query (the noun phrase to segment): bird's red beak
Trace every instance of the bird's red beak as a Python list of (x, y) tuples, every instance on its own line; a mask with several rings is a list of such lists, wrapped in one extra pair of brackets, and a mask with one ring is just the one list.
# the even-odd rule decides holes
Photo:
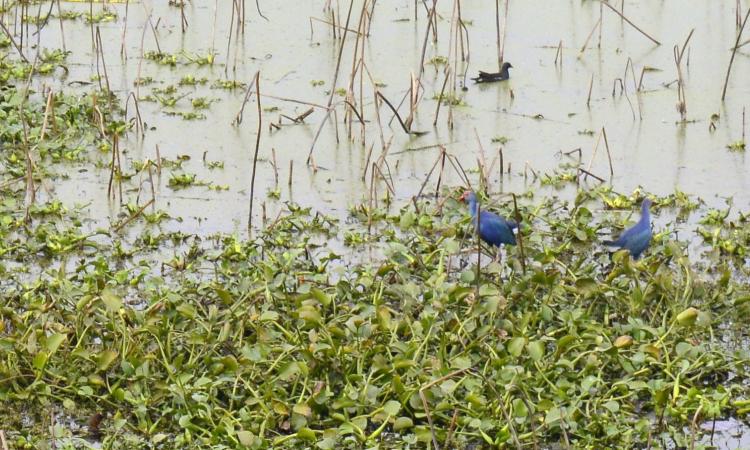
[(468, 196), (469, 191), (465, 191), (459, 198), (460, 201), (465, 201)]

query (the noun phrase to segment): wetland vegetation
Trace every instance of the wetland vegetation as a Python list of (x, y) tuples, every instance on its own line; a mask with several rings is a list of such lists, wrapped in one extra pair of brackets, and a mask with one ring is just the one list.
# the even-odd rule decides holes
[[(750, 402), (747, 318), (750, 311), (750, 197), (744, 176), (745, 110), (750, 88), (739, 79), (750, 67), (742, 41), (748, 5), (716, 6), (707, 1), (676, 24), (656, 26), (656, 18), (681, 6), (674, 0), (650, 6), (586, 1), (548, 7), (574, 23), (563, 26), (540, 12), (528, 28), (559, 33), (536, 40), (523, 32), (524, 11), (544, 11), (543, 2), (496, 2), (491, 11), (467, 1), (429, 2), (320, 1), (301, 6), (295, 19), (283, 2), (168, 2), (164, 3), (8, 1), (1, 6), (0, 85), (0, 449), (147, 448), (474, 449), (485, 448), (742, 448)], [(496, 251), (480, 244), (460, 196), (467, 187), (479, 193), (483, 207), (518, 221), (518, 245)], [(652, 199), (653, 239), (641, 259), (601, 245), (637, 219), (644, 198)], [(478, 86), (467, 80), (480, 70), (502, 67), (503, 51), (514, 61), (510, 79)], [(690, 70), (692, 58), (721, 58), (720, 68)], [(652, 41), (681, 35), (673, 53)], [(406, 36), (414, 48), (395, 54), (391, 43)], [(730, 30), (710, 36), (706, 25)]]

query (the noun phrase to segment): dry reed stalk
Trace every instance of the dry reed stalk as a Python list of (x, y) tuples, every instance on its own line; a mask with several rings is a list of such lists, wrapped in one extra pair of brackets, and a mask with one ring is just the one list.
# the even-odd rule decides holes
[[(423, 40), (422, 47), (420, 62), (420, 70), (419, 74), (420, 80), (423, 73), (424, 73), (427, 44), (429, 37), (430, 32), (433, 27), (434, 23), (434, 17), (436, 13), (436, 6), (437, 0), (433, 0), (433, 5), (428, 14), (428, 22), (426, 31), (425, 36)], [(437, 40), (437, 36), (435, 31), (435, 41)]]
[[(474, 127), (474, 132), (477, 143), (479, 148), (480, 174), (485, 183), (488, 181), (489, 177), (489, 173), (486, 169), (487, 167), (486, 163), (485, 152), (477, 131)], [(485, 184), (484, 187), (485, 193), (489, 187)]]
[(126, 99), (125, 108), (125, 116), (127, 121), (127, 115), (129, 103), (132, 97), (135, 110), (135, 115), (136, 135), (141, 137), (142, 140), (145, 135), (145, 130), (140, 112), (138, 100), (133, 92), (131, 91)]
[(111, 92), (107, 69), (105, 60), (104, 56), (104, 52), (99, 26), (96, 26), (96, 36), (98, 52), (97, 61), (97, 73), (98, 71), (98, 63), (101, 58), (102, 68), (104, 74), (107, 96), (109, 105), (111, 110), (114, 110), (113, 99)]
[(502, 41), (500, 49), (499, 70), (501, 70), (504, 59), (504, 51), (506, 39), (507, 31), (508, 16), (509, 4), (510, 0), (505, 0), (505, 4), (503, 24), (503, 28)]
[(501, 50), (501, 43), (500, 20), (500, 8), (499, 6), (500, 0), (495, 0), (495, 10), (496, 38), (496, 42), (498, 65), (498, 71), (502, 71), (503, 56)]
[(152, 19), (150, 15), (148, 19), (148, 23), (152, 32), (157, 49), (158, 54), (162, 54), (159, 41), (158, 36), (156, 29), (160, 20), (161, 19), (157, 20), (157, 24), (155, 26)]
[(441, 165), (437, 183), (435, 195), (436, 199), (439, 197), (441, 183), (442, 181), (445, 167), (446, 153), (444, 148), (442, 148), (441, 155)]
[(588, 93), (586, 105), (588, 107), (590, 107), (590, 103), (592, 92), (594, 78), (594, 74), (592, 73), (590, 80)]
[[(47, 97), (46, 105), (43, 117), (43, 122), (42, 127), (40, 133), (39, 142), (42, 142), (44, 139), (50, 114), (53, 108), (53, 92), (50, 88)], [(54, 122), (54, 116), (53, 119)]]
[(746, 115), (745, 114), (745, 108), (743, 105), (742, 116), (742, 141), (744, 144), (745, 140), (745, 125), (746, 121), (745, 120)]
[(599, 9), (600, 14), (599, 17), (599, 22), (600, 24), (598, 32), (598, 39), (597, 48), (601, 48), (602, 39), (603, 23), (603, 7), (601, 3), (600, 2)]
[(440, 152), (433, 165), (422, 184), (416, 196), (417, 197), (421, 197), (424, 189), (432, 174), (436, 168), (438, 164), (442, 159), (444, 162), (444, 159), (446, 152), (445, 148), (441, 144), (440, 148)]
[(218, 9), (218, 0), (215, 0), (213, 15), (213, 21), (211, 35), (211, 45), (209, 50), (210, 54), (215, 54), (215, 44), (217, 27)]
[(594, 33), (597, 29), (601, 29), (601, 23), (602, 25), (601, 17), (595, 24), (585, 41), (579, 52), (579, 57), (586, 49), (590, 40)]
[(743, 20), (738, 33), (727, 70), (724, 85), (723, 87), (721, 100), (724, 101), (725, 100), (729, 77), (732, 66), (738, 47), (743, 31), (750, 15), (750, 7), (748, 10)]
[(156, 154), (157, 174), (160, 178), (161, 175), (162, 167), (162, 161), (160, 153), (160, 149), (158, 144), (156, 144), (155, 149)]
[(558, 57), (560, 61), (560, 65), (562, 68), (562, 50), (563, 42), (564, 41), (560, 40), (555, 54), (554, 64), (557, 65), (558, 63)]
[(410, 134), (414, 134), (419, 135), (425, 133), (421, 132), (411, 131), (405, 122), (401, 118), (397, 110), (391, 103), (388, 99), (383, 96), (383, 95), (379, 90), (376, 94), (378, 98), (382, 99), (384, 101), (394, 114), (394, 115), (398, 120), (401, 126), (405, 133)]
[[(127, 28), (129, 16), (129, 0), (125, 0), (125, 14), (124, 23), (121, 36), (120, 55), (123, 60), (127, 59), (127, 53), (125, 44), (125, 40), (127, 32)], [(59, 14), (59, 8), (58, 11)], [(62, 22), (61, 25), (62, 27)]]
[(275, 148), (272, 147), (271, 152), (272, 159), (271, 160), (271, 164), (274, 170), (274, 184), (277, 189), (278, 187), (278, 168), (277, 164)]
[[(241, 124), (243, 120), (244, 110), (253, 92), (252, 90), (255, 85), (255, 77), (247, 87), (244, 97), (243, 102), (240, 109), (234, 119), (231, 125), (238, 126)], [(266, 97), (270, 97), (267, 94)], [(260, 101), (260, 98), (257, 100)]]
[[(141, 79), (141, 75), (142, 63), (144, 59), (144, 45), (146, 30), (147, 30), (146, 23), (144, 23), (143, 28), (140, 44), (140, 55), (138, 63), (136, 79), (139, 80)], [(136, 98), (140, 98), (140, 83), (136, 83)], [(149, 22), (151, 17), (150, 12), (146, 20)]]
[(111, 156), (110, 167), (110, 171), (108, 183), (107, 198), (114, 200), (115, 198), (113, 186), (115, 180), (115, 176), (117, 160), (117, 150), (114, 144), (116, 138), (116, 134), (113, 138), (113, 142)]
[(644, 31), (636, 25), (626, 17), (619, 11), (604, 1), (600, 1), (600, 5), (604, 5), (617, 14), (626, 22), (638, 31), (644, 36), (653, 42), (657, 45), (661, 45), (661, 43), (657, 40)]
[(119, 232), (121, 229), (141, 215), (146, 208), (150, 206), (154, 203), (154, 199), (152, 198), (127, 219), (116, 226), (112, 230), (113, 234)]
[[(259, 5), (259, 0), (255, 0), (256, 8), (257, 11), (260, 17), (267, 21), (269, 21), (269, 20), (262, 12)], [(242, 31), (244, 35), (244, 5), (243, 7), (243, 24)], [(244, 0), (243, 1), (243, 6), (244, 4)]]
[(367, 171), (372, 154), (373, 149), (374, 147), (374, 143), (372, 143), (369, 148), (367, 154), (364, 166), (365, 168), (362, 175), (361, 180), (364, 182), (366, 179)]
[(226, 54), (225, 58), (226, 62), (224, 71), (226, 76), (228, 77), (229, 60), (229, 56), (233, 29), (234, 25), (235, 17), (235, 11), (237, 7), (237, 2), (234, 0), (232, 2), (231, 14), (231, 18), (230, 18), (228, 35), (227, 39)]
[(307, 159), (307, 164), (310, 163), (317, 139), (330, 116), (330, 111), (334, 96), (340, 68), (345, 41), (348, 33), (347, 30), (349, 26), (353, 4), (353, 0), (350, 0), (346, 22), (339, 50), (335, 69), (332, 82), (330, 84), (330, 92), (327, 107), (329, 111), (321, 122), (315, 137), (310, 148)]
[[(185, 0), (181, 0), (180, 6), (181, 24), (181, 32), (184, 34), (189, 25), (186, 17), (185, 10)], [(243, 19), (243, 33), (244, 31), (244, 17)], [(243, 9), (243, 15), (244, 13), (244, 7)]]
[(685, 50), (693, 34), (694, 29), (692, 29), (686, 39), (681, 49), (676, 44), (673, 49), (673, 53), (678, 75), (678, 101), (677, 108), (680, 113), (682, 122), (685, 122), (687, 109), (686, 108), (686, 102), (684, 85), (681, 62), (683, 58)]
[(351, 29), (346, 29), (346, 28), (339, 25), (335, 25), (331, 22), (324, 19), (322, 19), (314, 17), (310, 17), (310, 21), (314, 21), (322, 23), (333, 26), (342, 30), (345, 30), (351, 33), (354, 33), (358, 35), (363, 35), (359, 31)]
[(0, 26), (19, 54), (19, 56), (25, 61), (23, 62), (29, 63), (29, 61), (24, 54), (22, 49), (19, 45), (15, 40), (10, 32), (5, 25), (1, 19), (0, 22)]
[(60, 32), (62, 47), (63, 51), (66, 51), (65, 35), (64, 30), (62, 13), (61, 11), (60, 0), (56, 0), (56, 4), (58, 13), (58, 19), (60, 28)]
[(521, 256), (520, 260), (523, 274), (526, 275), (526, 261), (523, 243), (522, 226), (522, 219), (518, 209), (516, 195), (515, 193), (512, 194), (514, 209), (514, 214), (517, 225), (518, 233), (517, 233), (519, 248), (520, 256)]
[(256, 139), (251, 178), (251, 184), (248, 220), (248, 234), (251, 234), (252, 230), (252, 217), (254, 197), (254, 191), (258, 156), (262, 129), (262, 115), (260, 91), (259, 78), (260, 71), (257, 71), (254, 78), (255, 79), (254, 83), (256, 88), (257, 98), (257, 106), (258, 122)]
[(525, 161), (524, 170), (524, 178), (525, 180), (528, 176), (528, 171), (532, 172), (533, 178), (534, 180), (539, 179), (538, 174), (533, 168), (530, 164), (529, 160)]

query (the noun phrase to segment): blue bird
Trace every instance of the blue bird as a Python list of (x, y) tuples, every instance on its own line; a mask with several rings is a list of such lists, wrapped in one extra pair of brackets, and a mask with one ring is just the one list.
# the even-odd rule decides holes
[(652, 233), (650, 221), (650, 213), (649, 209), (652, 203), (650, 199), (647, 198), (643, 200), (641, 208), (641, 218), (635, 225), (623, 232), (617, 240), (613, 241), (604, 241), (605, 245), (618, 247), (622, 249), (627, 249), (634, 259), (638, 259), (646, 248), (648, 248), (652, 237)]
[[(518, 228), (518, 224), (514, 221), (510, 221), (494, 213), (482, 209), (479, 215), (479, 235), (482, 240), (491, 245), (499, 247), (501, 244), (516, 245), (516, 240), (512, 229)], [(471, 191), (467, 191), (459, 198), (468, 204), (475, 228), (477, 223), (477, 212), (479, 208), (476, 195)]]

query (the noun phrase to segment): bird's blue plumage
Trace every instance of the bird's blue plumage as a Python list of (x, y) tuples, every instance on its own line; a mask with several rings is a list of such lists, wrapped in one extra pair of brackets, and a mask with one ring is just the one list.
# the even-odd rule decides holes
[(650, 213), (649, 208), (652, 202), (648, 199), (644, 199), (642, 206), (642, 214), (640, 220), (635, 225), (623, 232), (617, 240), (613, 241), (605, 241), (605, 244), (618, 247), (622, 249), (627, 249), (632, 256), (636, 259), (640, 257), (643, 252), (647, 249), (650, 243), (652, 235), (650, 220)]
[[(516, 222), (508, 220), (492, 212), (482, 210), (479, 214), (479, 237), (490, 245), (499, 246), (502, 244), (515, 245), (516, 241), (513, 229), (518, 227)], [(466, 195), (465, 200), (469, 204), (469, 208), (475, 227), (477, 223), (477, 214), (478, 206), (476, 196), (473, 192)]]

